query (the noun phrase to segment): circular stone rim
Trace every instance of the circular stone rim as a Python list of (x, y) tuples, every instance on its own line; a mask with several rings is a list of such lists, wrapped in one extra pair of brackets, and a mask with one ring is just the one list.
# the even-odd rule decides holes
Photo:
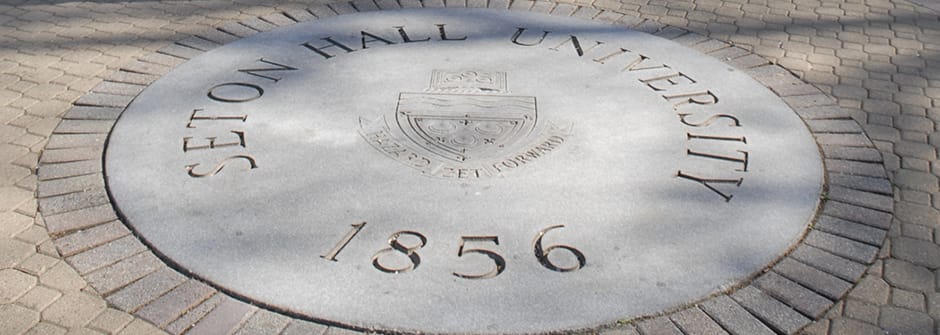
[[(140, 278), (153, 278), (152, 274), (175, 273), (159, 283), (170, 288), (135, 307), (117, 307), (130, 313), (154, 301), (167, 291), (180, 287), (192, 274), (153, 249), (122, 222), (115, 228), (115, 220), (120, 220), (107, 191), (109, 203), (90, 207), (79, 198), (63, 199), (65, 211), (47, 208), (44, 198), (63, 195), (42, 191), (57, 179), (92, 175), (94, 186), (83, 190), (100, 191), (107, 189), (102, 173), (103, 151), (108, 143), (97, 138), (109, 133), (120, 114), (146, 87), (177, 66), (202, 53), (236, 40), (279, 27), (323, 17), (371, 10), (409, 8), (378, 0), (378, 5), (360, 2), (339, 2), (311, 7), (305, 10), (291, 10), (227, 24), (180, 41), (144, 56), (114, 72), (101, 83), (77, 100), (50, 137), (46, 150), (75, 150), (88, 146), (99, 150), (88, 161), (98, 160), (98, 164), (64, 172), (59, 176), (39, 176), (39, 212), (45, 219), (47, 228), (61, 254), (73, 266), (77, 266), (73, 256), (94, 251), (119, 239), (132, 239), (124, 258), (103, 269), (129, 263), (133, 257), (158, 257), (160, 262), (153, 270), (136, 278), (122, 278), (120, 283), (101, 295), (111, 296)], [(847, 199), (838, 199), (840, 208), (830, 209), (829, 202), (830, 173), (863, 174), (860, 167), (831, 164), (830, 160), (858, 161), (838, 150), (853, 147), (874, 148), (873, 144), (856, 122), (827, 95), (810, 85), (812, 93), (795, 95), (780, 94), (780, 88), (794, 84), (808, 85), (783, 68), (741, 48), (680, 28), (664, 25), (611, 10), (536, 0), (529, 8), (508, 7), (508, 3), (490, 1), (488, 8), (524, 10), (604, 22), (662, 37), (699, 51), (739, 69), (769, 89), (796, 113), (814, 136), (824, 168), (822, 194), (815, 214), (802, 238), (766, 267), (722, 292), (660, 312), (660, 318), (677, 315), (691, 308), (706, 311), (721, 308), (738, 309), (754, 320), (774, 329), (773, 322), (761, 321), (769, 317), (748, 305), (767, 303), (782, 303), (799, 316), (797, 304), (764, 292), (752, 283), (764, 273), (778, 268), (782, 261), (794, 261), (792, 251), (804, 245), (822, 249), (831, 254), (850, 257), (852, 252), (827, 243), (827, 238), (839, 236), (822, 232), (813, 237), (813, 224), (822, 214), (839, 217), (839, 213), (872, 210)], [(211, 300), (210, 296), (232, 297), (249, 303), (228, 300), (228, 303), (246, 305), (232, 310), (241, 311), (247, 318), (255, 305), (302, 320), (312, 318), (261, 304), (224, 288), (206, 286), (200, 278), (191, 278), (187, 280), (210, 290), (198, 304)], [(833, 119), (852, 122), (857, 132), (828, 132), (824, 126), (813, 127), (813, 123)], [(81, 275), (96, 290), (101, 290), (92, 270), (81, 271)], [(60, 162), (47, 158), (45, 150), (39, 164), (39, 172)], [(90, 143), (70, 143), (68, 136), (78, 134), (93, 137)], [(875, 260), (872, 255), (851, 261), (865, 269)], [(108, 82), (131, 86), (131, 94), (107, 87)], [(367, 331), (372, 330), (345, 326), (329, 320), (315, 320), (328, 325)], [(838, 299), (826, 298), (829, 302), (823, 312), (843, 297), (847, 289), (835, 295)], [(796, 331), (813, 320), (802, 316), (802, 325), (795, 329), (777, 329), (787, 333)], [(176, 312), (180, 319), (186, 319), (188, 308)], [(888, 181), (882, 166), (881, 176), (872, 178)], [(863, 271), (848, 282), (853, 284), (861, 278)], [(160, 324), (165, 330), (176, 319)], [(422, 7), (445, 7), (427, 2)], [(722, 322), (721, 315), (711, 315), (712, 319)], [(853, 191), (876, 193), (856, 187)], [(85, 244), (76, 245), (74, 240), (85, 240)], [(605, 328), (611, 326), (601, 324), (593, 328)], [(189, 323), (196, 324), (203, 314)], [(446, 6), (450, 8), (473, 7), (472, 6)], [(890, 219), (880, 227), (887, 229)], [(653, 316), (633, 318), (641, 321)], [(823, 146), (831, 147), (831, 151), (824, 150)], [(852, 189), (852, 185), (838, 185)]]
[[(815, 142), (791, 109), (764, 87), (723, 63), (660, 37), (583, 20), (516, 11), (430, 9), (360, 13), (284, 27), (240, 40), (191, 59), (154, 83), (133, 101), (112, 129), (103, 171), (116, 206), (126, 220), (154, 248), (214, 286), (228, 288), (259, 303), (357, 327), (433, 333), (551, 332), (587, 328), (654, 313), (712, 295), (764, 268), (797, 241), (815, 213), (822, 185), (822, 165)], [(505, 172), (506, 178), (464, 180), (423, 176), (386, 159), (388, 144), (370, 135), (382, 129), (397, 143), (437, 165), (449, 166), (424, 145), (435, 140), (401, 114), (412, 109), (446, 118), (448, 112), (474, 113), (463, 108), (429, 108), (471, 92), (448, 92), (440, 81), (459, 68), (493, 76), (492, 92), (474, 92), (472, 100), (514, 108), (498, 109), (508, 117), (520, 117), (531, 98), (531, 119), (542, 123), (515, 145), (497, 137), (493, 140), (510, 148), (483, 164), (470, 149), (466, 168), (486, 167), (529, 150), (550, 135), (562, 138), (550, 154)], [(586, 266), (572, 274), (551, 273), (547, 262), (532, 262), (533, 246), (521, 246), (541, 229), (560, 222), (566, 227), (548, 235), (548, 243), (563, 242), (586, 255)], [(452, 255), (460, 241), (483, 248), (477, 239), (459, 236), (478, 235), (498, 236), (502, 243), (485, 247), (506, 258), (506, 272), (481, 281), (458, 280), (452, 272), (473, 273), (486, 268), (485, 257)], [(594, 58), (629, 48), (653, 60), (636, 68), (666, 65), (672, 70), (619, 71), (637, 55), (633, 53), (600, 64), (559, 45), (571, 35), (608, 44), (589, 53)], [(397, 45), (369, 44), (366, 50), (320, 58), (299, 45), (330, 36), (346, 45), (359, 43), (361, 30), (388, 37)], [(415, 248), (421, 268), (407, 275), (385, 275), (379, 271), (410, 264), (403, 255), (375, 257), (373, 247), (407, 229), (402, 245)], [(248, 145), (214, 150), (179, 150), (179, 139), (189, 137), (192, 149), (231, 129), (246, 133)], [(341, 225), (368, 222), (335, 263), (316, 258), (338, 242)], [(405, 44), (389, 26), (404, 26), (411, 36), (435, 35), (442, 22), (449, 28), (446, 36), (463, 41)], [(720, 103), (678, 106), (671, 96), (707, 90)], [(268, 74), (272, 79), (247, 76), (234, 70), (269, 67), (260, 58), (298, 69)], [(752, 153), (741, 165), (697, 158), (688, 150), (739, 157), (735, 149)], [(521, 26), (555, 32), (536, 47), (537, 38), (511, 43)], [(209, 115), (249, 115), (246, 121), (190, 121), (193, 108)], [(683, 181), (683, 175), (746, 181), (741, 186)], [(690, 78), (688, 83), (643, 83), (667, 74), (679, 71)], [(715, 114), (726, 114), (740, 124), (695, 124)], [(740, 139), (734, 142), (687, 139), (686, 133)], [(580, 264), (568, 253), (552, 253), (554, 264)], [(214, 166), (227, 165), (218, 177), (197, 178)], [(259, 163), (257, 170), (228, 158), (238, 155)], [(251, 97), (251, 102), (221, 102), (217, 97)], [(674, 113), (691, 113), (693, 118), (680, 123)], [(245, 95), (227, 95), (217, 87), (226, 87)], [(399, 68), (415, 60), (424, 66)], [(387, 118), (382, 127), (367, 122)]]

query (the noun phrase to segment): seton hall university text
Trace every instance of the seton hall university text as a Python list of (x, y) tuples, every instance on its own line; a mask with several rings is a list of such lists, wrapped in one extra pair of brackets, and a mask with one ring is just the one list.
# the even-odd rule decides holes
[[(700, 185), (726, 201), (732, 200), (734, 189), (741, 185), (748, 166), (747, 140), (739, 117), (725, 112), (716, 112), (709, 107), (719, 104), (718, 96), (689, 75), (637, 51), (640, 46), (619, 46), (571, 33), (560, 33), (518, 26), (515, 30), (505, 32), (505, 41), (516, 47), (539, 49), (571, 56), (602, 66), (608, 67), (630, 77), (634, 83), (659, 96), (671, 109), (686, 130), (686, 140), (690, 143), (715, 143), (715, 151), (696, 151), (690, 146), (685, 155), (696, 163), (684, 168), (677, 168), (674, 177)], [(250, 103), (264, 98), (265, 91), (276, 89), (279, 80), (300, 68), (300, 64), (285, 64), (272, 58), (263, 57), (250, 64), (239, 65), (231, 71), (244, 75), (244, 80), (221, 83), (209, 88), (205, 94), (208, 99), (205, 104), (186, 112), (187, 118), (182, 126), (187, 128), (188, 135), (181, 139), (184, 154), (196, 152), (218, 152), (218, 155), (201, 155), (185, 166), (185, 171), (193, 178), (210, 177), (220, 173), (241, 173), (264, 166), (251, 152), (251, 120), (247, 114), (234, 115), (224, 113), (226, 105)], [(409, 44), (432, 43), (472, 43), (474, 36), (458, 31), (443, 22), (427, 27), (390, 26), (386, 29), (364, 29), (342, 36), (317, 36), (296, 46), (314, 55), (309, 61), (331, 61), (337, 57), (375, 48)], [(726, 174), (710, 175), (693, 170), (699, 164), (718, 164), (725, 167)], [(229, 165), (234, 166), (222, 172)]]

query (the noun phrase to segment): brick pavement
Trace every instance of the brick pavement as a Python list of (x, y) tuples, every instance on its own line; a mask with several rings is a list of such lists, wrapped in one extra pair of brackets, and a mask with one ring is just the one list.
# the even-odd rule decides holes
[[(936, 12), (905, 1), (694, 1), (595, 1), (574, 1), (577, 5), (625, 12), (656, 23), (679, 27), (743, 48), (782, 66), (830, 96), (864, 128), (883, 158), (891, 184), (858, 183), (855, 188), (894, 196), (893, 203), (862, 197), (848, 189), (830, 196), (868, 204), (871, 213), (844, 213), (844, 219), (867, 220), (894, 207), (887, 239), (872, 266), (844, 298), (801, 332), (811, 334), (937, 334), (940, 317), (940, 245), (940, 190), (938, 157), (940, 110), (940, 21)], [(71, 106), (116, 71), (142, 65), (135, 60), (167, 45), (236, 21), (306, 8), (315, 4), (207, 1), (203, 2), (165, 2), (140, 1), (125, 3), (30, 2), (0, 5), (0, 135), (0, 334), (116, 333), (131, 334), (162, 333), (156, 326), (175, 332), (195, 323), (191, 333), (216, 331), (224, 327), (241, 328), (242, 334), (262, 330), (287, 333), (340, 332), (344, 330), (295, 321), (216, 295), (205, 299), (198, 283), (182, 285), (171, 291), (181, 296), (199, 296), (198, 304), (179, 320), (167, 320), (157, 308), (137, 310), (136, 317), (120, 310), (131, 310), (117, 298), (105, 303), (100, 288), (90, 287), (80, 273), (90, 271), (78, 262), (67, 263), (61, 258), (70, 251), (53, 246), (49, 233), (58, 223), (44, 207), (45, 221), (38, 213), (38, 196), (95, 189), (95, 173), (40, 189), (36, 169), (40, 159), (58, 161), (63, 169), (87, 170), (81, 162), (97, 153), (56, 152), (49, 138)], [(716, 321), (730, 333), (755, 334), (740, 315), (758, 315), (778, 330), (795, 329), (786, 319), (774, 318), (777, 305), (761, 304), (762, 290), (741, 289), (726, 300), (715, 300), (684, 313), (642, 321), (612, 331), (647, 334), (714, 326)], [(800, 277), (781, 269), (782, 277), (766, 276), (754, 285), (779, 297), (788, 296), (779, 283)], [(60, 138), (73, 144), (101, 142), (104, 138), (93, 133)], [(127, 96), (133, 85), (109, 88), (116, 91), (96, 105)], [(107, 201), (102, 195), (84, 191), (90, 210)], [(819, 280), (809, 279), (794, 288), (812, 287), (825, 294)], [(796, 261), (789, 269), (807, 275), (815, 272)], [(146, 75), (131, 72), (123, 82), (147, 81)], [(854, 235), (855, 240), (877, 245), (877, 236)], [(128, 234), (114, 225), (115, 239)], [(824, 312), (807, 309), (799, 313), (815, 316)], [(146, 266), (148, 259), (142, 259), (129, 269)], [(833, 219), (827, 227), (837, 227), (841, 223)], [(166, 291), (152, 293), (155, 299)]]

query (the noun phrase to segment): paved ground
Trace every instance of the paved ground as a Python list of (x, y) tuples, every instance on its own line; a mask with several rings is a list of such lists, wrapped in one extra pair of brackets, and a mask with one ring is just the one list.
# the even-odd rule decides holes
[[(937, 334), (940, 328), (940, 192), (938, 152), (940, 136), (940, 17), (928, 7), (940, 7), (932, 0), (901, 1), (877, 0), (818, 1), (812, 0), (697, 1), (587, 0), (575, 3), (633, 13), (661, 23), (680, 27), (731, 43), (772, 60), (835, 98), (865, 129), (883, 155), (895, 193), (895, 219), (878, 260), (848, 296), (819, 321), (802, 330), (809, 334)], [(134, 334), (163, 333), (147, 322), (110, 307), (57, 253), (37, 212), (35, 169), (46, 141), (72, 103), (123, 64), (167, 44), (224, 23), (310, 5), (240, 1), (161, 2), (148, 1), (84, 3), (60, 1), (36, 2), (5, 1), (0, 7), (0, 334), (86, 334), (109, 333)]]

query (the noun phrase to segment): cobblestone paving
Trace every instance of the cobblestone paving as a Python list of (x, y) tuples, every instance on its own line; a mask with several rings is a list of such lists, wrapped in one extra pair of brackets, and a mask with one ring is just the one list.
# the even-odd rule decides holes
[[(771, 0), (685, 1), (598, 0), (573, 2), (577, 5), (616, 10), (726, 41), (771, 60), (834, 97), (860, 123), (881, 152), (894, 190), (894, 218), (887, 239), (874, 265), (847, 296), (818, 321), (801, 330), (807, 334), (937, 334), (940, 317), (940, 165), (938, 161), (940, 109), (940, 20), (936, 11), (905, 1), (871, 0), (828, 1), (800, 0), (789, 2)], [(116, 70), (161, 47), (221, 24), (314, 5), (237, 1), (164, 2), (152, 1), (87, 3), (58, 1), (11, 3), (0, 4), (0, 334), (144, 334), (164, 332), (148, 322), (109, 306), (58, 253), (38, 212), (36, 167), (50, 135), (73, 102)], [(242, 333), (250, 333), (254, 325), (281, 325), (257, 328), (304, 332), (301, 327), (312, 325), (294, 322), (252, 307), (241, 312), (239, 321), (207, 316), (191, 333), (210, 332), (231, 323), (242, 324)], [(639, 325), (639, 333), (654, 334), (656, 319)], [(244, 308), (216, 299), (215, 310)], [(88, 199), (90, 206), (108, 202), (106, 196)], [(342, 332), (336, 328), (310, 327), (318, 332)], [(637, 332), (631, 327), (618, 331)]]

